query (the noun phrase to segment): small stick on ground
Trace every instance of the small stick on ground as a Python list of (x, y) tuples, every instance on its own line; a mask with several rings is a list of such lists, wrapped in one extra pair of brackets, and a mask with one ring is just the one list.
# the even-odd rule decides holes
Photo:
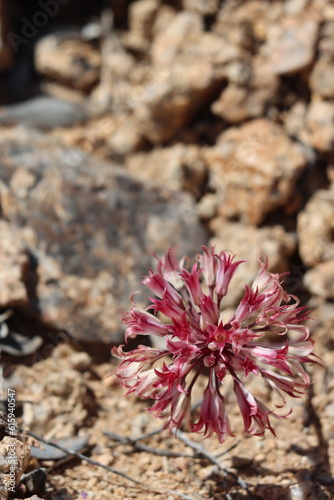
[(143, 485), (140, 481), (132, 478), (126, 474), (113, 468), (112, 468), (90, 458), (74, 450), (64, 447), (41, 437), (30, 431), (27, 434), (31, 437), (42, 443), (53, 446), (58, 449), (69, 455), (75, 456), (81, 460), (85, 461), (93, 465), (103, 468), (132, 482), (138, 485)]
[(250, 499), (255, 499), (255, 497), (250, 491), (246, 482), (240, 478), (238, 475), (228, 468), (224, 466), (218, 461), (216, 456), (207, 451), (202, 445), (191, 440), (190, 440), (181, 430), (173, 431), (174, 435), (188, 446), (194, 450), (197, 454), (202, 456), (206, 458), (215, 465), (222, 471), (227, 475), (227, 474), (231, 476), (236, 480), (237, 484), (245, 490), (249, 496)]
[(59, 449), (68, 455), (72, 455), (95, 466), (97, 466), (115, 474), (124, 478), (135, 484), (138, 487), (147, 491), (150, 491), (158, 493), (169, 493), (180, 498), (187, 500), (196, 500), (190, 496), (174, 490), (167, 489), (163, 489), (159, 490), (148, 485), (146, 486), (138, 480), (132, 478), (126, 474), (118, 470), (105, 465), (84, 455), (79, 452), (70, 449), (43, 438), (30, 431), (27, 434), (31, 437), (42, 443), (52, 446)]
[(135, 450), (140, 451), (146, 452), (152, 454), (160, 456), (172, 457), (176, 458), (178, 457), (193, 458), (193, 455), (183, 453), (179, 452), (175, 452), (170, 450), (162, 450), (140, 444), (136, 438), (132, 439), (133, 438), (124, 437), (114, 433), (108, 431), (104, 431), (103, 434), (111, 438), (116, 441), (120, 444), (128, 444), (132, 446)]

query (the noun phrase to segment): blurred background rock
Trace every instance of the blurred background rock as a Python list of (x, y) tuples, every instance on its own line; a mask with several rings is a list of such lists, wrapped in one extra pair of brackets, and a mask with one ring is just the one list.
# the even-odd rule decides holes
[[(162, 255), (171, 245), (177, 245), (179, 254), (195, 255), (199, 245), (210, 241), (250, 261), (235, 279), (237, 286), (229, 307), (241, 296), (243, 282), (250, 282), (256, 272), (258, 256), (268, 255), (272, 272), (294, 270), (286, 285), (315, 307), (334, 298), (334, 191), (333, 187), (334, 131), (334, 6), (330, 0), (246, 0), (169, 0), (98, 0), (94, 2), (79, 0), (0, 0), (1, 15), (0, 174), (1, 218), (2, 308), (14, 307), (14, 311), (56, 329), (69, 331), (77, 340), (117, 342), (122, 338), (117, 309), (127, 306), (129, 295), (152, 262), (152, 251)], [(10, 241), (20, 241), (14, 249)]]

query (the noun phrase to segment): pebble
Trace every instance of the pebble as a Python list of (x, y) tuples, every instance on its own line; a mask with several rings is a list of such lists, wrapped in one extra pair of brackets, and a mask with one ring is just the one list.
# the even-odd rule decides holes
[(19, 123), (43, 129), (52, 129), (58, 127), (68, 127), (83, 121), (86, 115), (86, 109), (81, 105), (47, 96), (38, 96), (22, 102), (0, 108), (0, 124), (14, 124)]

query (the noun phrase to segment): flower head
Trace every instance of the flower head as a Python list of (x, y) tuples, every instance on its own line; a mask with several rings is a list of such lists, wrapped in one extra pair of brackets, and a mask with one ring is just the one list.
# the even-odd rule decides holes
[[(244, 295), (234, 313), (227, 321), (222, 321), (223, 302), (233, 276), (242, 261), (234, 261), (234, 257), (225, 252), (216, 253), (214, 247), (205, 247), (190, 271), (184, 267), (185, 260), (177, 261), (175, 249), (170, 249), (165, 257), (158, 261), (157, 272), (151, 271), (142, 281), (155, 295), (146, 311), (134, 305), (122, 319), (127, 325), (126, 338), (138, 335), (153, 335), (165, 338), (165, 349), (157, 349), (142, 345), (130, 352), (123, 352), (123, 346), (113, 349), (113, 354), (121, 359), (121, 363), (115, 371), (116, 375), (126, 388), (140, 397), (153, 399), (154, 403), (150, 411), (156, 415), (167, 419), (165, 427), (171, 430), (185, 423), (188, 429), (194, 432), (203, 431), (206, 436), (216, 434), (220, 442), (224, 441), (227, 435), (233, 436), (222, 391), (226, 378), (231, 377), (236, 400), (243, 418), (245, 433), (263, 435), (266, 429), (274, 433), (269, 417), (283, 418), (257, 399), (246, 387), (247, 378), (252, 374), (261, 378), (280, 397), (280, 407), (286, 403), (284, 394), (298, 398), (311, 382), (301, 363), (316, 361), (312, 358), (313, 342), (306, 327), (302, 323), (308, 317), (304, 307), (299, 307), (299, 300), (282, 289), (281, 275), (268, 273), (267, 262), (262, 263), (261, 268), (251, 287), (246, 285)], [(209, 373), (199, 412), (192, 411), (191, 400), (193, 389), (201, 373)], [(278, 338), (275, 344), (268, 339), (268, 334)]]

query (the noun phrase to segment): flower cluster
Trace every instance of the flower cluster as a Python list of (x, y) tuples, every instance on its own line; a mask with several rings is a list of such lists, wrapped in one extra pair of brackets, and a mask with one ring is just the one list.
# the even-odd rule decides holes
[[(271, 410), (248, 390), (244, 383), (250, 373), (260, 377), (280, 396), (280, 408), (285, 404), (284, 392), (292, 397), (299, 397), (311, 382), (301, 363), (315, 362), (312, 357), (313, 343), (309, 338), (308, 329), (302, 323), (308, 317), (304, 307), (298, 307), (298, 299), (286, 293), (282, 287), (281, 276), (267, 271), (267, 262), (261, 264), (261, 268), (251, 287), (246, 285), (244, 295), (232, 316), (226, 321), (222, 320), (222, 306), (232, 278), (242, 261), (234, 261), (234, 257), (225, 252), (215, 253), (215, 247), (204, 247), (190, 271), (184, 266), (185, 260), (177, 261), (175, 249), (170, 249), (165, 257), (158, 261), (157, 272), (151, 271), (142, 281), (155, 295), (147, 309), (143, 310), (134, 304), (130, 311), (124, 315), (123, 320), (127, 325), (126, 338), (141, 335), (163, 336), (165, 349), (152, 348), (142, 345), (130, 352), (123, 352), (123, 345), (113, 349), (113, 354), (122, 360), (115, 374), (126, 388), (140, 397), (154, 399), (154, 404), (150, 410), (158, 417), (167, 416), (166, 429), (179, 428), (183, 422), (191, 432), (203, 431), (207, 437), (215, 433), (222, 444), (227, 435), (233, 435), (226, 409), (225, 400), (221, 390), (227, 376), (232, 377), (234, 392), (244, 423), (244, 431), (250, 434), (263, 435), (267, 428), (274, 433), (268, 416), (284, 418)], [(208, 373), (208, 380), (199, 411), (192, 410), (191, 401), (193, 387), (202, 372)]]

